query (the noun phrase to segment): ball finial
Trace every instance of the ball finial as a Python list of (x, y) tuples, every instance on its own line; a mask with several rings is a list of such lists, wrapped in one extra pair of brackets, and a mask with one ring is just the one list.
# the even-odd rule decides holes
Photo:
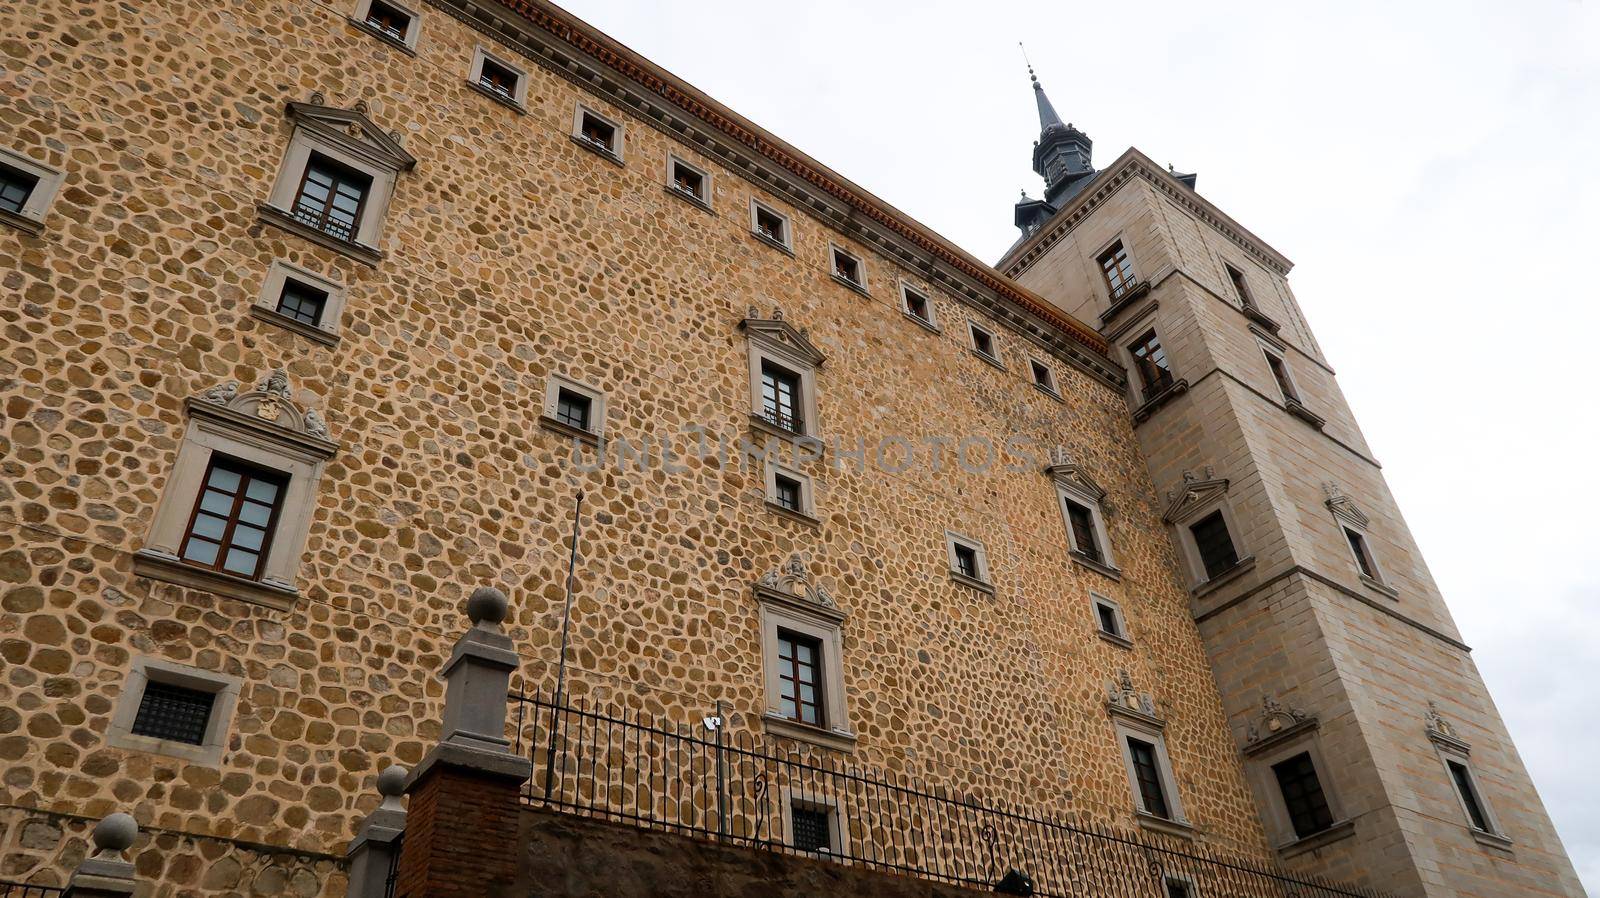
[(100, 853), (110, 852), (118, 855), (133, 845), (138, 835), (138, 827), (134, 818), (129, 814), (120, 812), (109, 815), (95, 825), (91, 838)]
[(467, 614), (474, 624), (486, 624), (496, 625), (504, 621), (508, 615), (509, 602), (505, 594), (499, 589), (492, 587), (479, 587), (472, 592), (467, 603)]
[(376, 786), (379, 793), (386, 798), (393, 798), (403, 795), (408, 770), (404, 767), (397, 765), (390, 765), (381, 771), (377, 777)]

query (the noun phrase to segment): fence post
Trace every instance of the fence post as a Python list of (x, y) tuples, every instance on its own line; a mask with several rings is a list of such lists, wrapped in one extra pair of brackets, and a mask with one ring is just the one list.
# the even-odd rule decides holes
[(716, 733), (716, 763), (718, 830), (719, 839), (726, 840), (728, 836), (726, 746), (727, 719), (724, 714), (723, 700), (717, 699), (715, 717), (717, 722)]
[(124, 851), (132, 846), (138, 835), (138, 827), (133, 817), (125, 813), (113, 813), (97, 823), (92, 832), (91, 838), (96, 850), (94, 854), (84, 859), (71, 876), (63, 898), (128, 898), (133, 895), (137, 886), (133, 865), (122, 857)]
[(408, 772), (401, 766), (389, 766), (378, 775), (377, 788), (383, 801), (363, 822), (347, 850), (347, 857), (350, 872), (347, 898), (389, 898), (395, 864), (406, 823), (406, 813), (401, 803)]
[(520, 664), (511, 639), (500, 630), (510, 607), (506, 596), (495, 588), (475, 589), (465, 606), (473, 626), (459, 638), (442, 672), (447, 684), (441, 738), (404, 782), (410, 798), (396, 891), (397, 898), (493, 898), (514, 893), (522, 853), (518, 838), (521, 809), (520, 792), (532, 773), (532, 761), (513, 750), (505, 737), (510, 677)]

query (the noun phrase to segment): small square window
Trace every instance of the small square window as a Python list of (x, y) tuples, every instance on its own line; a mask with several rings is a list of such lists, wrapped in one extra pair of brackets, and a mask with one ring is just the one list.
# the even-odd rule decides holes
[(0, 164), (0, 209), (12, 213), (21, 214), (37, 186), (39, 179), (35, 176), (8, 165)]
[(865, 288), (863, 266), (860, 260), (846, 251), (837, 247), (831, 247), (832, 276), (858, 288)]
[(774, 502), (784, 508), (794, 511), (802, 511), (802, 485), (800, 481), (783, 475), (775, 475)]
[(902, 283), (901, 288), (904, 312), (908, 315), (927, 325), (933, 325), (933, 312), (931, 302), (927, 295), (907, 284)]
[(751, 223), (752, 231), (764, 239), (785, 249), (789, 249), (791, 245), (790, 225), (788, 217), (756, 200), (752, 200)]
[(558, 393), (556, 412), (554, 417), (562, 423), (574, 428), (586, 431), (590, 430), (592, 399), (567, 388), (561, 388)]
[(546, 383), (545, 408), (540, 422), (544, 427), (588, 443), (594, 443), (604, 435), (606, 404), (604, 395), (600, 390), (556, 373), (551, 373)]
[(1192, 884), (1185, 880), (1169, 876), (1165, 880), (1165, 898), (1195, 898), (1195, 892)]
[(828, 851), (832, 845), (831, 822), (831, 814), (825, 810), (805, 806), (798, 803), (791, 807), (792, 847), (800, 851), (811, 852)]
[(397, 6), (384, 0), (370, 0), (363, 22), (382, 35), (402, 44), (409, 44), (409, 35), (414, 22), (414, 17)]
[(1207, 580), (1212, 579), (1236, 566), (1240, 560), (1224, 514), (1219, 508), (1189, 527)]
[(972, 349), (980, 355), (991, 361), (998, 361), (995, 339), (994, 335), (978, 325), (969, 323), (969, 327)]
[(592, 148), (614, 157), (620, 157), (620, 129), (615, 123), (590, 110), (580, 107), (575, 135), (579, 140)]
[(992, 591), (986, 553), (981, 543), (966, 537), (947, 531), (946, 536), (948, 559), (951, 575), (955, 578), (969, 585)]
[(770, 459), (767, 463), (765, 479), (765, 498), (769, 505), (777, 509), (810, 518), (814, 514), (811, 478), (799, 472), (780, 465)]
[(1053, 370), (1047, 365), (1037, 360), (1030, 359), (1030, 367), (1035, 386), (1053, 395), (1057, 395), (1057, 390)]
[(152, 680), (146, 684), (131, 731), (135, 735), (199, 746), (203, 744), (216, 697), (215, 693)]
[(704, 171), (674, 157), (669, 157), (669, 187), (684, 196), (702, 205), (709, 203), (709, 178)]
[(482, 93), (521, 112), (524, 108), (528, 82), (525, 72), (504, 58), (493, 55), (481, 45), (474, 50), (473, 60), (467, 79), (470, 86)]
[(954, 549), (957, 573), (977, 580), (980, 574), (976, 550), (971, 547), (958, 544)]
[(510, 68), (494, 61), (486, 59), (481, 68), (478, 84), (485, 88), (508, 99), (513, 99), (516, 95), (520, 76)]
[(1112, 641), (1127, 646), (1129, 638), (1122, 611), (1119, 605), (1107, 597), (1091, 593), (1091, 604), (1094, 611), (1098, 632)]
[(1099, 621), (1099, 625), (1102, 632), (1114, 636), (1122, 636), (1116, 616), (1115, 609), (1102, 603), (1096, 605)]
[(321, 324), (324, 311), (329, 299), (329, 292), (291, 278), (285, 278), (276, 311), (299, 322), (315, 327)]
[(1106, 249), (1098, 258), (1102, 273), (1113, 300), (1119, 299), (1131, 291), (1137, 283), (1128, 255), (1120, 239)]

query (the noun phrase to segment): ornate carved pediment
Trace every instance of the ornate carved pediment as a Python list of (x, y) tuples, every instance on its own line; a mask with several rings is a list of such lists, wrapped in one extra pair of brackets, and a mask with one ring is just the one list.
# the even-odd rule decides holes
[(746, 317), (739, 326), (752, 338), (779, 349), (812, 367), (821, 367), (826, 357), (808, 338), (805, 331), (784, 320), (781, 309), (774, 308), (770, 318), (761, 318), (757, 309), (751, 306)]
[(1120, 669), (1116, 680), (1106, 682), (1107, 706), (1110, 712), (1136, 716), (1148, 723), (1161, 724), (1162, 720), (1152, 696), (1148, 693), (1137, 691), (1129, 674), (1125, 669)]
[(395, 171), (409, 170), (415, 166), (417, 160), (401, 146), (398, 131), (388, 135), (368, 117), (365, 103), (359, 101), (349, 110), (326, 105), (323, 96), (319, 93), (312, 95), (310, 102), (288, 102), (287, 115), (300, 126), (308, 128), (342, 149), (366, 158), (383, 167)]
[(1324, 492), (1327, 498), (1325, 503), (1336, 517), (1361, 529), (1365, 529), (1368, 525), (1370, 520), (1368, 516), (1357, 507), (1353, 500), (1344, 494), (1337, 483), (1330, 481), (1323, 483)]
[(1051, 452), (1051, 464), (1045, 468), (1045, 473), (1071, 490), (1082, 494), (1098, 502), (1104, 499), (1107, 493), (1072, 458), (1065, 447), (1058, 446)]
[(287, 373), (282, 369), (276, 369), (252, 389), (242, 390), (238, 381), (231, 380), (208, 389), (191, 399), (188, 404), (191, 413), (220, 420), (238, 426), (243, 426), (269, 437), (315, 449), (320, 455), (331, 455), (336, 446), (331, 441), (327, 424), (315, 410), (302, 407), (295, 402)]
[(842, 621), (845, 615), (824, 586), (813, 581), (801, 556), (796, 553), (781, 567), (766, 574), (755, 584), (754, 590), (758, 600), (778, 603), (787, 607), (809, 612), (836, 621)]
[(1263, 695), (1261, 711), (1248, 725), (1244, 751), (1248, 754), (1260, 751), (1293, 735), (1317, 727), (1317, 718), (1298, 708), (1283, 705), (1275, 697)]
[(1434, 701), (1428, 700), (1425, 716), (1425, 725), (1426, 731), (1431, 740), (1464, 753), (1470, 750), (1469, 744), (1459, 735), (1455, 727), (1440, 714)]
[(1182, 481), (1178, 488), (1166, 492), (1168, 503), (1163, 519), (1170, 523), (1180, 521), (1197, 510), (1210, 504), (1218, 497), (1226, 494), (1230, 481), (1226, 478), (1216, 478), (1213, 467), (1206, 466), (1198, 476), (1192, 471), (1183, 472)]

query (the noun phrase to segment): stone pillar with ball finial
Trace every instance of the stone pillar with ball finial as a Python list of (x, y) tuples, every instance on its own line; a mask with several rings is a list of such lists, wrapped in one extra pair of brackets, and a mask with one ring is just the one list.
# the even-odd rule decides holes
[(134, 844), (139, 832), (135, 819), (126, 813), (114, 813), (97, 822), (90, 836), (96, 851), (81, 862), (70, 878), (63, 898), (126, 898), (133, 895), (137, 886), (132, 863), (124, 859), (124, 852)]
[(510, 677), (520, 664), (511, 639), (500, 629), (510, 610), (506, 595), (497, 589), (485, 587), (473, 591), (465, 606), (472, 626), (459, 638), (441, 673), (447, 684), (440, 740), (404, 780), (404, 792), (410, 796), (394, 898), (482, 898), (514, 894), (520, 857), (518, 840), (521, 790), (532, 774), (531, 759), (515, 752), (505, 735)]
[(379, 773), (376, 784), (383, 801), (362, 823), (347, 850), (346, 856), (349, 867), (347, 898), (388, 898), (406, 822), (406, 812), (400, 800), (405, 792), (407, 769), (392, 764)]

